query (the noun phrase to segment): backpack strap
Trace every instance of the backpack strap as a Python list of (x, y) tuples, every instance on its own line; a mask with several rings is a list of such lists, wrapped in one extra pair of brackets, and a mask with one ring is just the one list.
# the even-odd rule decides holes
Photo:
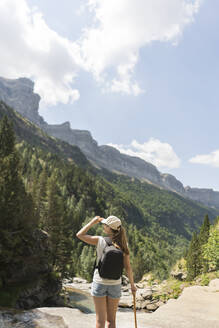
[[(104, 251), (107, 245), (109, 246), (113, 245), (110, 237), (103, 237), (106, 243), (105, 247), (103, 249), (103, 254), (104, 252)], [(96, 253), (96, 256), (94, 264), (93, 271), (97, 268), (98, 268), (97, 255)]]
[(113, 245), (112, 241), (110, 237), (103, 237), (107, 245), (109, 246)]

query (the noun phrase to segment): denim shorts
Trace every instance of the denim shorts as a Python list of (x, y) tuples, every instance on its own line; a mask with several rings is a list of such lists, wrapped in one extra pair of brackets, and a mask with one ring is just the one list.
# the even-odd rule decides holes
[(121, 296), (121, 284), (115, 285), (106, 285), (94, 282), (92, 284), (91, 291), (91, 295), (97, 297), (102, 297), (107, 296), (111, 298), (120, 298)]

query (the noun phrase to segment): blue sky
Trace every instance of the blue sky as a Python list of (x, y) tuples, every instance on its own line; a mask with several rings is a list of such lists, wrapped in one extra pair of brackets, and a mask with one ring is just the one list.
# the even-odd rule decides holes
[[(218, 18), (219, 2), (215, 0), (150, 0), (146, 1), (116, 0), (64, 1), (40, 0), (4, 0), (0, 8), (0, 18), (8, 15), (8, 19), (2, 22), (4, 29), (10, 27), (12, 32), (7, 39), (0, 33), (3, 49), (0, 59), (6, 64), (0, 71), (0, 76), (11, 77), (28, 76), (36, 82), (36, 90), (42, 97), (40, 113), (48, 123), (61, 123), (69, 120), (73, 129), (89, 130), (99, 145), (110, 144), (128, 154), (138, 156), (153, 163), (162, 172), (172, 174), (186, 186), (219, 189), (219, 173), (218, 113), (219, 95), (218, 91), (219, 69), (218, 62), (219, 48), (218, 37), (219, 23)], [(10, 5), (18, 14), (9, 17)]]

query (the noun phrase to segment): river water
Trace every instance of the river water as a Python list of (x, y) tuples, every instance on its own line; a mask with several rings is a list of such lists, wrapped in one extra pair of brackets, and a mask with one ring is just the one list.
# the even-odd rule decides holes
[[(74, 308), (78, 308), (80, 310), (85, 313), (95, 313), (95, 309), (92, 296), (88, 293), (81, 290), (74, 288), (70, 288), (72, 289), (68, 289), (68, 293), (70, 301), (68, 303), (69, 306)], [(118, 311), (123, 312), (131, 312), (134, 310), (127, 308), (118, 308)]]
[(87, 313), (93, 313), (95, 312), (95, 308), (93, 302), (92, 296), (89, 294), (80, 290), (74, 289), (76, 288), (72, 288), (70, 289), (72, 290), (68, 289), (68, 293), (70, 301), (68, 303), (69, 306), (80, 309), (82, 312)]

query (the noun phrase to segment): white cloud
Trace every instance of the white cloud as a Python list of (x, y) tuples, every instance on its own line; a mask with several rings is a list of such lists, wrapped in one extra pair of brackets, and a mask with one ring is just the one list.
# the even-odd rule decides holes
[(134, 70), (139, 59), (139, 52), (141, 48), (155, 41), (176, 43), (181, 36), (186, 25), (193, 21), (195, 15), (198, 11), (202, 0), (134, 0), (88, 0), (88, 6), (90, 10), (94, 15), (94, 23), (92, 27), (85, 29), (84, 34), (80, 42), (85, 68), (93, 73), (94, 77), (100, 82), (104, 82), (105, 88), (111, 91), (120, 92), (136, 95), (142, 92), (137, 82), (133, 79), (134, 75)]
[(4, 77), (13, 78), (24, 76), (32, 78), (35, 82), (35, 91), (41, 95), (43, 102), (54, 105), (58, 102), (66, 103), (76, 101), (79, 97), (79, 91), (72, 88), (72, 83), (76, 77), (80, 63), (79, 46), (60, 36), (56, 32), (49, 28), (40, 12), (36, 8), (30, 9), (25, 0), (0, 0), (0, 37), (1, 43), (0, 60), (1, 64), (0, 69), (0, 75)]
[(132, 141), (130, 145), (126, 146), (124, 145), (108, 144), (108, 145), (118, 149), (122, 153), (132, 156), (138, 157), (142, 159), (155, 165), (156, 167), (169, 169), (178, 168), (180, 165), (180, 160), (173, 150), (172, 146), (167, 143), (163, 143), (159, 140), (154, 138), (150, 138), (150, 140), (142, 144), (139, 143), (135, 140)]
[(189, 160), (189, 162), (199, 164), (204, 164), (209, 165), (215, 167), (219, 167), (219, 150), (215, 150), (209, 154), (203, 155), (197, 155)]
[(93, 23), (83, 30), (80, 39), (73, 42), (63, 37), (49, 27), (40, 11), (36, 8), (30, 8), (25, 0), (0, 0), (0, 38), (1, 42), (0, 61), (0, 75), (7, 78), (28, 77), (35, 81), (35, 91), (41, 95), (44, 103), (54, 105), (58, 102), (66, 103), (76, 101), (79, 97), (79, 91), (74, 88), (74, 82), (82, 69), (92, 73), (105, 92), (118, 92), (137, 96), (143, 92), (135, 78), (135, 69), (139, 59), (139, 52), (141, 48), (155, 41), (176, 43), (183, 31), (186, 25), (194, 20), (194, 16), (198, 12), (201, 0), (105, 0), (85, 0), (80, 10), (87, 13), (85, 8), (89, 8), (89, 21), (93, 15)]

